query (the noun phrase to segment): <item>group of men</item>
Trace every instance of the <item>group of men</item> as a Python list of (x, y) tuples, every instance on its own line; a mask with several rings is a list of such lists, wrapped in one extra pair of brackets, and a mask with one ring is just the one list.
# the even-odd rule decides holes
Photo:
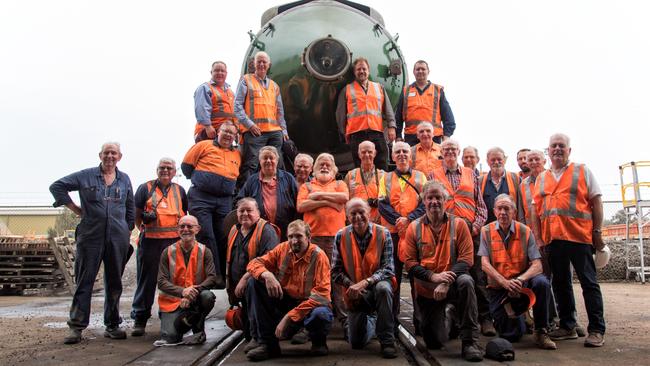
[[(602, 299), (591, 252), (604, 246), (601, 235), (602, 205), (598, 184), (586, 166), (569, 162), (570, 138), (562, 133), (551, 136), (549, 144), (550, 169), (545, 170), (544, 152), (524, 149), (518, 153), (520, 174), (505, 171), (506, 154), (499, 148), (490, 149), (486, 157), (491, 171), (481, 175), (476, 167), (479, 160), (477, 148), (465, 147), (459, 165), (460, 145), (450, 138), (456, 126), (442, 87), (428, 81), (428, 65), (422, 60), (414, 65), (415, 82), (405, 88), (398, 103), (397, 119), (381, 84), (368, 80), (369, 62), (361, 57), (353, 62), (354, 81), (341, 92), (336, 113), (338, 125), (352, 149), (356, 168), (348, 172), (341, 184), (333, 179), (337, 169), (330, 154), (320, 154), (315, 163), (310, 155), (298, 154), (294, 161), (295, 181), (302, 189), (296, 207), (306, 218), (293, 221), (283, 230), (261, 217), (256, 199), (248, 197), (232, 202), (238, 182), (257, 171), (259, 149), (273, 145), (279, 154), (288, 137), (279, 86), (267, 76), (271, 58), (261, 51), (254, 58), (255, 72), (243, 76), (234, 94), (225, 81), (227, 70), (223, 61), (212, 64), (212, 78), (195, 92), (197, 124), (194, 143), (183, 159), (181, 170), (193, 182), (189, 192), (171, 181), (177, 172), (174, 159), (162, 158), (157, 167), (157, 179), (142, 184), (134, 195), (128, 176), (116, 168), (121, 156), (119, 143), (105, 143), (99, 154), (101, 166), (76, 172), (51, 184), (56, 206), (65, 205), (82, 218), (77, 230), (76, 290), (70, 312), (68, 344), (80, 343), (82, 330), (88, 325), (92, 284), (103, 261), (106, 285), (105, 337), (126, 339), (118, 309), (122, 273), (130, 254), (129, 234), (136, 224), (141, 231), (137, 249), (138, 285), (131, 314), (135, 322), (132, 336), (143, 336), (158, 287), (162, 344), (205, 342), (204, 322), (216, 299), (210, 289), (226, 287), (231, 304), (240, 304), (248, 360), (257, 361), (280, 355), (279, 339), (291, 338), (299, 344), (311, 339), (313, 355), (328, 354), (326, 339), (335, 315), (345, 327), (346, 338), (353, 348), (363, 348), (376, 334), (384, 358), (396, 358), (395, 337), (403, 270), (407, 272), (414, 301), (414, 326), (429, 348), (439, 348), (453, 335), (462, 339), (461, 355), (468, 361), (482, 361), (484, 351), (478, 343), (479, 332), (516, 341), (526, 333), (525, 314), (532, 305), (534, 341), (542, 349), (557, 349), (553, 340), (578, 338), (570, 265), (574, 267), (583, 289), (589, 322), (585, 346), (603, 346), (605, 328)], [(227, 234), (223, 220), (235, 206), (237, 221)], [(333, 210), (316, 220), (313, 211), (326, 206)], [(81, 207), (70, 200), (69, 191), (80, 191)], [(393, 171), (388, 171), (388, 142), (392, 142)], [(188, 340), (182, 336), (191, 329), (195, 335)], [(559, 326), (552, 319), (557, 307)], [(397, 136), (404, 125), (404, 140)], [(242, 153), (234, 146), (242, 142)]]

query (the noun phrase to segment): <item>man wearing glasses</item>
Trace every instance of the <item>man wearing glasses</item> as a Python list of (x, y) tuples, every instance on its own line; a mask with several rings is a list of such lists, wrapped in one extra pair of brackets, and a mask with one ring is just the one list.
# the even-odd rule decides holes
[(178, 227), (178, 221), (187, 211), (187, 197), (184, 188), (172, 181), (176, 174), (176, 162), (170, 158), (161, 158), (158, 164), (157, 171), (157, 179), (149, 181), (140, 185), (135, 194), (135, 222), (140, 231), (140, 236), (137, 249), (137, 286), (132, 305), (131, 318), (135, 321), (131, 336), (144, 336), (147, 321), (151, 316), (151, 310), (155, 295), (159, 263), (161, 254), (164, 249), (179, 240)]
[[(80, 343), (82, 331), (89, 323), (92, 289), (101, 263), (104, 263), (104, 278), (105, 288), (104, 323), (106, 328), (103, 336), (115, 339), (126, 339), (126, 332), (118, 327), (122, 320), (119, 314), (119, 302), (122, 291), (121, 276), (128, 258), (130, 246), (130, 234), (134, 227), (134, 202), (131, 181), (127, 174), (118, 170), (116, 165), (121, 159), (120, 143), (108, 142), (102, 145), (99, 157), (101, 162), (98, 167), (82, 170), (57, 180), (49, 188), (55, 200), (53, 207), (65, 206), (82, 218), (76, 229), (75, 277), (77, 286), (72, 302), (68, 324), (71, 333), (63, 340), (66, 345)], [(75, 204), (69, 195), (70, 191), (79, 191), (80, 205)]]
[(158, 276), (158, 285), (159, 293), (158, 302), (160, 311), (159, 315), (161, 322), (161, 340), (154, 342), (155, 346), (177, 344), (183, 341), (183, 335), (191, 329), (194, 335), (182, 343), (189, 344), (203, 344), (206, 339), (205, 330), (205, 319), (215, 305), (215, 295), (209, 290), (215, 287), (216, 281), (214, 263), (212, 254), (203, 244), (196, 242), (196, 235), (201, 229), (197, 219), (193, 216), (187, 215), (179, 219), (177, 235), (181, 238), (177, 242), (167, 247), (163, 252), (160, 261)]

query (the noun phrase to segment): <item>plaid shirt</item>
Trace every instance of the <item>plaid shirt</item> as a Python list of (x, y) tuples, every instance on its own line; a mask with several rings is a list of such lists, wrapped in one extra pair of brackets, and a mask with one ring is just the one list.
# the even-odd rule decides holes
[[(481, 227), (484, 226), (487, 219), (487, 208), (480, 191), (479, 176), (474, 170), (473, 174), (474, 178), (474, 200), (476, 204), (476, 213), (474, 222), (471, 223), (472, 229), (480, 232)], [(457, 165), (456, 169), (451, 169), (445, 168), (445, 174), (455, 192), (460, 184), (461, 174), (461, 167)]]
[[(370, 277), (374, 283), (383, 280), (388, 280), (394, 275), (393, 256), (393, 245), (390, 233), (387, 229), (383, 228), (385, 238), (382, 255), (378, 269)], [(344, 286), (348, 287), (354, 284), (345, 271), (340, 253), (340, 248), (341, 238), (343, 230), (339, 230), (335, 237), (335, 243), (332, 256), (332, 266), (331, 273), (333, 282)], [(369, 223), (368, 229), (362, 239), (353, 230), (352, 232), (357, 242), (360, 252), (363, 256), (369, 244), (372, 237), (373, 227), (374, 223)]]

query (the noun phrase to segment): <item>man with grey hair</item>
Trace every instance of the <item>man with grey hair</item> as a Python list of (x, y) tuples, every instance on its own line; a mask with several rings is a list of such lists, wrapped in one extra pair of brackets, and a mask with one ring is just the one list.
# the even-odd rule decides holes
[(186, 214), (188, 204), (185, 189), (172, 181), (176, 174), (176, 162), (170, 158), (161, 158), (156, 169), (157, 178), (144, 183), (139, 186), (134, 197), (136, 214), (135, 221), (140, 233), (137, 251), (137, 286), (132, 305), (131, 318), (135, 320), (131, 336), (144, 336), (147, 321), (151, 316), (151, 309), (154, 301), (160, 257), (164, 249), (178, 240), (178, 220)]
[(479, 155), (478, 149), (473, 146), (466, 146), (462, 151), (462, 162), (464, 167), (472, 169), (476, 173), (474, 174), (480, 175), (480, 171), (477, 167), (480, 160)]
[[(99, 154), (100, 166), (75, 172), (52, 183), (50, 190), (55, 200), (53, 207), (65, 206), (82, 218), (76, 229), (75, 279), (77, 287), (73, 296), (68, 323), (70, 330), (69, 334), (64, 340), (64, 344), (75, 344), (81, 341), (82, 330), (88, 326), (91, 312), (91, 301), (93, 286), (101, 264), (104, 263), (104, 278), (106, 301), (104, 305), (104, 323), (106, 328), (103, 336), (115, 339), (126, 339), (126, 332), (118, 327), (122, 320), (119, 313), (119, 303), (122, 290), (121, 276), (132, 249), (130, 242), (130, 234), (134, 227), (134, 206), (132, 186), (128, 175), (117, 169), (117, 164), (123, 156), (118, 142), (108, 142), (103, 144)], [(79, 191), (80, 205), (75, 204), (69, 194), (72, 191)]]
[(505, 166), (507, 159), (504, 151), (498, 147), (493, 147), (487, 151), (487, 159), (490, 169), (488, 173), (481, 176), (480, 181), (480, 185), (483, 199), (486, 205), (488, 215), (486, 223), (490, 223), (496, 220), (494, 212), (494, 199), (500, 194), (506, 194), (510, 195), (514, 202), (518, 202), (519, 198), (518, 194), (520, 182), (518, 174), (513, 172), (509, 172), (505, 170)]
[(266, 75), (271, 65), (271, 59), (266, 52), (260, 51), (255, 54), (254, 60), (255, 64), (255, 70), (247, 70), (250, 72), (241, 77), (235, 94), (234, 107), (234, 112), (239, 122), (240, 130), (243, 135), (243, 154), (240, 180), (243, 184), (252, 173), (256, 171), (259, 165), (258, 158), (259, 149), (264, 146), (270, 145), (275, 147), (280, 155), (278, 161), (279, 167), (283, 168), (282, 148), (283, 142), (289, 139), (286, 125), (280, 87)]
[(587, 347), (600, 347), (604, 345), (605, 324), (602, 294), (597, 280), (593, 252), (604, 248), (605, 244), (602, 237), (603, 209), (600, 187), (591, 171), (583, 164), (574, 163), (569, 161), (571, 150), (569, 137), (559, 133), (551, 136), (549, 143), (549, 155), (551, 162), (551, 168), (540, 174), (536, 180), (533, 195), (534, 208), (532, 221), (536, 239), (548, 254), (551, 267), (553, 288), (557, 303), (560, 320), (560, 327), (549, 335), (555, 340), (574, 339), (578, 337), (576, 329), (575, 301), (573, 293), (571, 267), (573, 267), (581, 285), (588, 318), (588, 335), (583, 344)]
[(294, 160), (294, 169), (296, 182), (299, 189), (303, 184), (311, 179), (311, 174), (313, 166), (314, 160), (309, 154), (299, 153)]
[(481, 231), (480, 247), (478, 253), (481, 258), (482, 267), (488, 278), (488, 295), (490, 302), (490, 308), (499, 336), (513, 342), (520, 340), (525, 333), (526, 329), (524, 314), (509, 314), (503, 303), (509, 299), (521, 298), (528, 288), (534, 293), (536, 300), (533, 307), (534, 319), (534, 339), (537, 346), (542, 349), (553, 350), (557, 348), (555, 343), (548, 336), (549, 316), (548, 310), (551, 297), (550, 281), (543, 274), (540, 254), (531, 231), (525, 224), (514, 220), (515, 212), (515, 203), (508, 194), (500, 194), (495, 198), (494, 209), (497, 220), (483, 227)]

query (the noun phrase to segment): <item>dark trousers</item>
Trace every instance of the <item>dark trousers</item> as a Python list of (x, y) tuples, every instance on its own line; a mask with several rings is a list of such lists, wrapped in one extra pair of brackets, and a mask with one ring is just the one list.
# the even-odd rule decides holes
[[(189, 320), (193, 319), (190, 325), (194, 335), (204, 331), (206, 318), (214, 307), (216, 296), (209, 290), (203, 290), (189, 308), (185, 309), (179, 308), (172, 312), (160, 312), (159, 315), (161, 322), (161, 338), (171, 343), (177, 343), (181, 341), (185, 332), (189, 330), (179, 328), (176, 320), (182, 316)], [(191, 314), (194, 316), (189, 316)]]
[(375, 146), (377, 154), (374, 159), (374, 163), (376, 168), (388, 171), (388, 161), (389, 155), (387, 143), (383, 132), (371, 130), (365, 130), (354, 133), (349, 136), (349, 143), (355, 167), (360, 167), (360, 159), (358, 155), (358, 147), (360, 143), (366, 140), (372, 142)]
[(400, 297), (402, 278), (403, 267), (404, 265), (399, 258), (399, 235), (396, 233), (391, 233), (391, 238), (393, 242), (394, 249), (393, 250), (393, 259), (394, 263), (395, 275), (397, 282), (397, 289), (393, 293), (393, 309), (394, 321), (397, 325), (398, 318), (400, 311)]
[[(488, 289), (490, 304), (490, 311), (494, 320), (494, 324), (499, 336), (513, 342), (519, 341), (526, 332), (525, 317), (524, 314), (514, 319), (509, 318), (501, 302), (507, 295), (507, 291), (502, 289)], [(549, 322), (548, 304), (550, 300), (551, 286), (545, 275), (541, 274), (532, 278), (523, 285), (531, 289), (535, 295), (536, 301), (533, 309), (533, 313), (535, 324), (535, 330), (547, 329)]]
[(551, 269), (553, 276), (552, 280), (553, 290), (556, 297), (561, 328), (572, 329), (576, 326), (576, 307), (572, 284), (572, 276), (570, 267), (572, 264), (580, 282), (589, 322), (588, 327), (588, 332), (596, 332), (604, 334), (606, 329), (604, 317), (604, 311), (602, 295), (596, 276), (596, 270), (591, 245), (559, 240), (554, 240), (547, 246)]
[(255, 136), (250, 132), (245, 132), (243, 136), (243, 156), (239, 179), (242, 184), (245, 183), (248, 177), (259, 169), (259, 150), (265, 146), (274, 146), (278, 151), (279, 156), (278, 163), (278, 168), (284, 169), (284, 164), (282, 155), (283, 135), (282, 131), (274, 131), (272, 132), (264, 132), (259, 136)]
[(190, 214), (196, 217), (202, 229), (197, 236), (197, 241), (207, 246), (211, 251), (213, 255), (216, 273), (225, 279), (226, 246), (227, 248), (226, 235), (223, 230), (223, 224), (225, 216), (232, 210), (232, 196), (216, 196), (198, 189), (191, 187), (188, 193), (188, 210)]
[[(348, 320), (348, 329), (349, 341), (353, 349), (359, 349), (364, 347), (371, 339), (375, 332), (381, 344), (393, 344), (395, 339), (394, 333), (395, 321), (392, 310), (393, 308), (393, 290), (390, 282), (385, 280), (377, 282), (374, 286), (367, 288), (364, 297), (367, 308), (362, 310), (358, 308), (353, 307), (349, 309)], [(376, 317), (373, 315), (376, 311)]]
[[(250, 278), (246, 294), (250, 308), (251, 320), (257, 328), (258, 343), (267, 345), (274, 347), (278, 347), (278, 340), (275, 335), (275, 329), (285, 314), (296, 306), (302, 302), (300, 300), (292, 298), (285, 293), (281, 299), (273, 298), (269, 296), (264, 282)], [(314, 345), (322, 345), (326, 344), (326, 338), (331, 328), (333, 318), (333, 314), (330, 308), (326, 306), (315, 307), (302, 322), (291, 322), (284, 335), (290, 337), (303, 327), (308, 331), (310, 339)]]
[[(548, 246), (542, 246), (540, 250), (543, 272), (550, 284), (552, 280), (552, 273), (549, 260)], [(548, 311), (549, 315), (549, 325), (554, 324), (558, 316), (556, 302), (554, 293), (551, 286), (550, 298)]]
[(70, 310), (70, 318), (67, 323), (71, 329), (83, 330), (88, 326), (90, 317), (92, 292), (94, 283), (102, 261), (104, 265), (104, 285), (105, 291), (104, 314), (104, 324), (108, 327), (117, 327), (122, 320), (119, 314), (119, 303), (122, 291), (122, 283), (121, 279), (125, 266), (130, 244), (120, 241), (115, 242), (108, 238), (107, 239), (94, 241), (88, 240), (79, 241), (76, 246), (75, 273), (76, 288)]
[(481, 262), (481, 257), (477, 255), (479, 244), (479, 236), (475, 237), (473, 237), (474, 251), (474, 261), (473, 265), (470, 269), (470, 274), (474, 280), (475, 284), (475, 288), (479, 321), (492, 320), (492, 316), (490, 312), (490, 302), (488, 298), (488, 293), (486, 288), (487, 282), (487, 275), (483, 272)]
[(417, 299), (419, 308), (420, 322), (420, 331), (428, 348), (439, 348), (442, 344), (448, 340), (451, 320), (446, 318), (445, 312), (447, 303), (451, 303), (455, 305), (460, 323), (460, 337), (463, 342), (468, 342), (477, 341), (479, 337), (479, 329), (476, 298), (474, 287), (474, 281), (470, 275), (464, 274), (458, 276), (448, 291), (446, 299), (438, 301), (420, 296)]
[(179, 240), (179, 238), (165, 239), (142, 238), (138, 245), (136, 252), (137, 268), (137, 275), (136, 279), (137, 285), (132, 304), (131, 318), (137, 323), (145, 323), (151, 316), (151, 309), (154, 301), (157, 284), (157, 278), (161, 254), (165, 248)]
[[(408, 143), (410, 146), (414, 146), (419, 143), (419, 139), (417, 138), (417, 134), (404, 134), (404, 141)], [(442, 136), (433, 136), (433, 141), (439, 145), (442, 141)]]

